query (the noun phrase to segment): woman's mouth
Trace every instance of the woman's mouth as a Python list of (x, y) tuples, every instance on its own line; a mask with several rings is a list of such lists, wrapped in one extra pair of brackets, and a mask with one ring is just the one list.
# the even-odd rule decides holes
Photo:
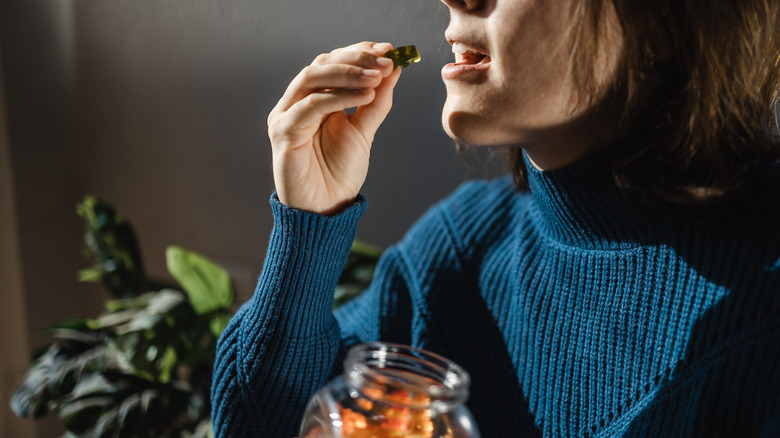
[(490, 56), (480, 52), (476, 49), (469, 46), (461, 42), (454, 42), (452, 45), (452, 51), (455, 56), (456, 64), (477, 64), (490, 62)]
[(455, 62), (445, 65), (442, 71), (442, 75), (443, 79), (454, 79), (465, 80), (470, 82), (479, 81), (484, 81), (491, 61), (490, 55), (465, 43), (455, 40), (452, 44), (452, 51), (455, 56)]

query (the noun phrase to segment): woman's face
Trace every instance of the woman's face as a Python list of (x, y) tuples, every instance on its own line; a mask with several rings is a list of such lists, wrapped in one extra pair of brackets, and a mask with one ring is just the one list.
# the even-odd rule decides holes
[[(443, 127), (451, 137), (476, 145), (518, 145), (523, 147), (537, 166), (544, 168), (562, 167), (583, 156), (596, 141), (587, 139), (603, 129), (577, 119), (587, 108), (579, 107), (570, 68), (573, 39), (575, 34), (575, 8), (577, 0), (442, 0), (449, 9), (451, 18), (445, 36), (455, 52), (467, 51), (463, 55), (455, 54), (456, 62), (445, 66), (441, 73), (448, 93), (443, 112)], [(603, 45), (606, 56), (599, 56), (597, 70), (607, 78), (615, 69), (615, 55), (622, 45), (614, 38), (609, 38), (612, 43)], [(614, 19), (614, 11), (607, 5), (605, 14)]]

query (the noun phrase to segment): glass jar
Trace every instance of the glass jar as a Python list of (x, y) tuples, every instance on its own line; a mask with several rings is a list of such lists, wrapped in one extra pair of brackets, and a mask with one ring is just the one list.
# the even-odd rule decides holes
[(475, 422), (465, 403), (468, 397), (469, 375), (464, 369), (442, 356), (423, 350), (403, 345), (384, 343), (367, 343), (351, 348), (344, 363), (344, 373), (327, 384), (314, 395), (307, 406), (299, 433), (300, 438), (369, 438), (402, 437), (425, 438), (479, 438), (479, 433)]

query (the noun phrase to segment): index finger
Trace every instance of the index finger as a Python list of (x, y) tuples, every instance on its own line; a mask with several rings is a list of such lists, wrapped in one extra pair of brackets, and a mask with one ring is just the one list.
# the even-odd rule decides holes
[[(308, 66), (303, 69), (291, 82), (277, 104), (277, 109), (284, 111), (311, 93), (320, 90), (346, 88), (352, 87), (361, 88), (366, 86), (365, 81), (360, 78), (359, 72), (354, 68), (373, 70), (379, 70), (382, 76), (386, 77), (393, 71), (392, 62), (387, 62), (382, 55), (392, 48), (392, 44), (385, 43), (361, 42), (347, 47), (337, 49), (327, 54), (320, 55)], [(353, 78), (349, 79), (344, 76), (351, 73)], [(373, 86), (377, 86), (380, 82), (375, 81)]]
[(356, 52), (367, 52), (375, 57), (381, 57), (387, 52), (393, 49), (392, 44), (385, 42), (380, 42), (364, 41), (348, 46), (335, 49), (328, 53), (324, 53), (316, 57), (312, 63), (313, 64), (338, 63), (349, 63), (352, 54)]

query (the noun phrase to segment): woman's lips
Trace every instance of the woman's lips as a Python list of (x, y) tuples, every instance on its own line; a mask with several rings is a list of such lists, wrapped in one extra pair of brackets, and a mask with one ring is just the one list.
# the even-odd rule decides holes
[(470, 55), (466, 54), (460, 61), (447, 64), (442, 68), (441, 73), (443, 79), (472, 81), (479, 80), (483, 80), (489, 69), (491, 60), (489, 55)]
[(452, 45), (452, 51), (455, 55), (455, 62), (445, 65), (442, 70), (442, 79), (477, 80), (484, 80), (484, 76), (489, 68), (491, 59), (487, 52), (469, 43), (464, 42), (458, 38), (453, 38), (447, 37), (448, 42)]

